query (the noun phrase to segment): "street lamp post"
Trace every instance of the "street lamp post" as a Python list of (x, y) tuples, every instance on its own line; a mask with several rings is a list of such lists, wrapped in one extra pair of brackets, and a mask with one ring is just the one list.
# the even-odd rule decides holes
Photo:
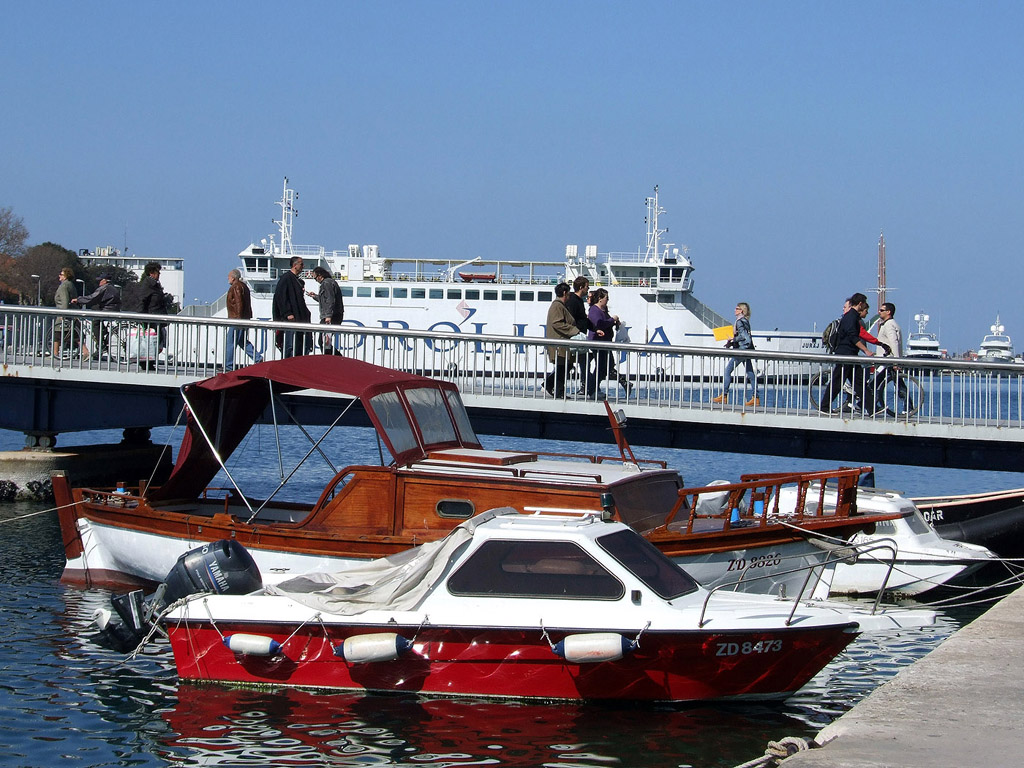
[(41, 306), (41, 275), (32, 274), (31, 278), (37, 281), (37, 306)]

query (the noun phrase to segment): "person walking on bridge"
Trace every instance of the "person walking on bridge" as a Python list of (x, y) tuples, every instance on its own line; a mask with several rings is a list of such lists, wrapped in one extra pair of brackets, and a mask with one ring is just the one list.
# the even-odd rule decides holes
[[(728, 403), (733, 370), (737, 363), (745, 367), (746, 384), (753, 387), (752, 397), (744, 403), (746, 407), (755, 407), (760, 405), (757, 387), (757, 374), (754, 360), (750, 358), (733, 358), (729, 359), (724, 371), (723, 380), (723, 389), (720, 395), (711, 400), (716, 403)], [(754, 350), (754, 345), (750, 321), (751, 311), (748, 302), (738, 302), (734, 310), (736, 315), (733, 338), (726, 343), (726, 347), (744, 350)]]
[[(249, 287), (241, 278), (241, 272), (237, 269), (232, 269), (228, 275), (229, 288), (226, 299), (228, 319), (252, 319), (251, 295)], [(247, 341), (247, 329), (243, 327), (228, 327), (227, 332), (225, 350), (225, 371), (235, 370), (235, 352), (236, 348), (245, 352), (254, 363), (262, 362), (262, 356), (255, 349), (252, 343)]]
[[(311, 314), (305, 303), (305, 296), (303, 290), (303, 281), (297, 276), (302, 272), (304, 265), (303, 259), (297, 255), (290, 258), (290, 269), (282, 273), (275, 289), (272, 308), (273, 320), (280, 322), (311, 323)], [(312, 336), (308, 333), (289, 330), (279, 332), (281, 339), (280, 347), (283, 358), (309, 354), (312, 350)]]
[[(867, 315), (869, 306), (864, 294), (858, 293), (849, 298), (850, 307), (843, 316), (839, 324), (837, 341), (834, 353), (838, 355), (855, 356), (862, 351), (867, 357), (873, 354), (861, 336), (862, 325), (861, 320)], [(826, 395), (819, 404), (819, 409), (825, 412), (830, 412), (832, 403), (842, 390), (843, 383), (849, 382), (866, 413), (874, 413), (874, 388), (866, 386), (865, 369), (862, 365), (841, 363), (834, 366)]]
[[(104, 273), (99, 276), (98, 287), (92, 293), (72, 300), (72, 302), (84, 307), (96, 306), (100, 312), (120, 312), (122, 303), (119, 290), (112, 284), (108, 273)], [(92, 325), (92, 334), (96, 347), (98, 355), (104, 355), (113, 334), (109, 323), (102, 320), (93, 320)]]
[[(568, 296), (572, 294), (568, 283), (561, 282), (555, 286), (555, 297), (548, 309), (546, 320), (545, 338), (570, 340), (579, 332), (576, 322), (566, 305)], [(561, 399), (565, 397), (565, 385), (567, 373), (567, 364), (570, 358), (571, 350), (562, 346), (547, 347), (548, 358), (556, 366), (545, 378), (545, 390), (550, 396)]]

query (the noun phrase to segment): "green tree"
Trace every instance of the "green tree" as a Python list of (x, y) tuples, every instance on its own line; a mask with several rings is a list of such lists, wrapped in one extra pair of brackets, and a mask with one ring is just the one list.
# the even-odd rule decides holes
[[(28, 248), (21, 257), (14, 260), (13, 283), (21, 295), (30, 299), (29, 303), (34, 303), (37, 296), (41, 296), (43, 306), (53, 306), (56, 289), (59, 282), (59, 274), (62, 268), (70, 266), (80, 280), (85, 277), (85, 271), (77, 253), (54, 243), (46, 242)], [(37, 286), (37, 279), (33, 275), (39, 276)]]

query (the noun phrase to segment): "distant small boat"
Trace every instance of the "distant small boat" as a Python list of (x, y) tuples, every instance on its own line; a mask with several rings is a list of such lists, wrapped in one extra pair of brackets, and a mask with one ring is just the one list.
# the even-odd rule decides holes
[(496, 272), (471, 272), (459, 271), (459, 277), (465, 282), (495, 282), (496, 276)]

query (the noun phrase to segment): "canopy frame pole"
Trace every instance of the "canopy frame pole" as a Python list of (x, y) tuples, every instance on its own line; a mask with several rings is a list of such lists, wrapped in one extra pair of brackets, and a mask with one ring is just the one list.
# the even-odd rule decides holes
[(276, 406), (273, 389), (273, 380), (267, 379), (270, 403), (279, 463), (279, 475), (282, 479), (282, 486), (284, 482), (284, 476), (283, 459), (279, 433), (279, 427), (276, 410)]
[[(285, 412), (313, 444), (307, 453), (302, 457), (291, 471), (283, 478), (278, 486), (252, 513), (246, 522), (250, 523), (269, 503), (313, 453), (315, 451), (319, 451), (333, 470), (333, 465), (319, 447), (339, 422), (348, 412), (358, 399), (353, 399), (332, 423), (321, 437), (314, 442), (312, 437), (306, 431), (294, 418), (282, 402), (282, 407)], [(275, 416), (275, 432), (277, 431), (276, 414)], [(338, 470), (334, 470), (336, 475)]]
[[(246, 496), (237, 483), (226, 466), (221, 456), (219, 451), (209, 436), (195, 410), (192, 406), (185, 391), (186, 385), (182, 385), (180, 389), (182, 397), (188, 410), (191, 414), (196, 425), (211, 451), (215, 459), (222, 469), (248, 509), (252, 512), (253, 508)], [(223, 405), (223, 392), (221, 395), (221, 405)]]

